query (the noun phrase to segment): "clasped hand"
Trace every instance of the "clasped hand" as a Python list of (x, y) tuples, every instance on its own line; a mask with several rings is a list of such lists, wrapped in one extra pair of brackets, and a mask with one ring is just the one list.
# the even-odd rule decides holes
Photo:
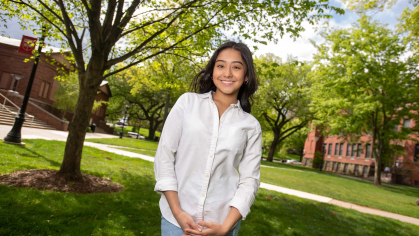
[[(184, 236), (196, 235), (213, 236), (222, 236), (227, 234), (229, 230), (225, 230), (220, 224), (214, 222), (210, 222), (198, 221), (198, 224), (196, 224), (191, 216), (185, 212), (183, 212), (183, 211), (178, 214), (174, 216), (184, 232)], [(202, 227), (206, 227), (203, 230)]]
[[(185, 233), (186, 234), (182, 236), (190, 235), (194, 235), (213, 236), (223, 236), (227, 234), (228, 232), (223, 226), (219, 224), (214, 222), (210, 222), (198, 221), (198, 226), (199, 228), (197, 229), (188, 228), (184, 230)], [(203, 229), (200, 227), (206, 227)]]

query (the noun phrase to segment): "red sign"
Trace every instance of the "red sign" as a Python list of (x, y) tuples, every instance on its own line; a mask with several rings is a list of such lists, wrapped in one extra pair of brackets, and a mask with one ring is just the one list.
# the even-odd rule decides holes
[(32, 51), (36, 48), (35, 47), (37, 40), (37, 38), (32, 37), (23, 35), (22, 38), (20, 46), (17, 52), (24, 53), (32, 55)]

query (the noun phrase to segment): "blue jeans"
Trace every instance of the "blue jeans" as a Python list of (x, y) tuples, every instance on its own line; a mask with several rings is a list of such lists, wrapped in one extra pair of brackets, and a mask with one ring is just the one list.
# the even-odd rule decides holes
[[(161, 228), (162, 236), (182, 236), (184, 233), (182, 229), (173, 224), (169, 222), (162, 216), (161, 224)], [(239, 220), (237, 224), (232, 228), (226, 236), (237, 236), (238, 234), (239, 229), (241, 220)]]

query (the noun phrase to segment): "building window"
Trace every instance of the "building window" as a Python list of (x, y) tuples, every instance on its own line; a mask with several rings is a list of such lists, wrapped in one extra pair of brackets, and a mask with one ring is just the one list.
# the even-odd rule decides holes
[(393, 129), (394, 132), (398, 132), (399, 128), (399, 125), (395, 125)]
[(326, 161), (326, 170), (329, 170), (330, 164), (329, 160), (327, 163)]
[(348, 174), (348, 163), (345, 163), (344, 166), (344, 174)]
[(339, 150), (339, 156), (342, 156), (343, 147), (343, 143), (340, 143)]
[(332, 169), (332, 171), (336, 171), (336, 167), (337, 163), (335, 162), (333, 162)]
[(360, 143), (358, 143), (357, 153), (357, 157), (360, 157), (361, 155), (362, 148), (362, 144)]
[(351, 144), (348, 143), (347, 146), (347, 150), (346, 155), (348, 158), (351, 154)]
[(354, 157), (355, 156), (356, 148), (356, 144), (353, 144), (352, 147), (352, 151), (351, 156)]
[(411, 120), (409, 119), (404, 119), (403, 123), (403, 127), (406, 128), (411, 128)]
[(334, 155), (337, 156), (339, 147), (339, 143), (336, 143), (335, 146), (335, 150)]
[(366, 151), (365, 158), (370, 158), (371, 148), (371, 144), (367, 144), (366, 147)]
[(51, 88), (50, 83), (43, 81), (42, 81), (40, 89), (38, 95), (40, 97), (47, 98), (49, 93), (50, 88), (50, 86)]
[(327, 144), (323, 144), (323, 151), (322, 149), (323, 155), (326, 155), (326, 152)]
[(418, 162), (419, 160), (419, 143), (417, 144), (415, 144), (414, 160), (414, 162)]
[(331, 155), (332, 149), (332, 143), (330, 143), (328, 147), (328, 155)]

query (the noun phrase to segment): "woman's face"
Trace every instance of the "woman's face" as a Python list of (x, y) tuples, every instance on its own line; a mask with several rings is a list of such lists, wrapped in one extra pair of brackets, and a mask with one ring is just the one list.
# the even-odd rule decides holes
[(243, 60), (239, 51), (229, 48), (227, 48), (220, 52), (217, 58), (213, 71), (213, 81), (218, 91), (226, 95), (233, 95), (237, 96), (241, 86), (247, 79), (245, 77), (247, 70), (246, 64)]

